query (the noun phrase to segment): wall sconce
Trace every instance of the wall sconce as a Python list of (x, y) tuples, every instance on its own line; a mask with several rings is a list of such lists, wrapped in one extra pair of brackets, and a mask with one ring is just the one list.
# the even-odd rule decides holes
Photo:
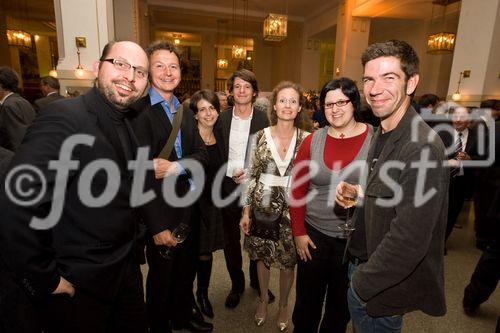
[(456, 102), (460, 100), (461, 99), (460, 88), (461, 82), (463, 78), (467, 78), (470, 77), (470, 70), (464, 70), (464, 71), (459, 73), (459, 79), (456, 92), (452, 95), (452, 100)]
[(174, 37), (173, 41), (176, 46), (179, 45), (180, 45), (181, 40), (182, 36), (182, 34), (178, 34), (174, 33), (172, 35), (173, 39)]
[(75, 41), (77, 49), (78, 65), (75, 70), (75, 76), (78, 78), (83, 78), (85, 75), (85, 71), (82, 65), (81, 66), (80, 53), (80, 47), (86, 48), (86, 38), (84, 37), (75, 37)]
[(49, 43), (51, 54), (51, 62), (52, 68), (49, 72), (48, 74), (53, 77), (56, 78), (58, 77), (57, 67), (56, 64), (54, 52), (53, 47), (54, 49), (53, 43), (51, 39), (49, 39)]

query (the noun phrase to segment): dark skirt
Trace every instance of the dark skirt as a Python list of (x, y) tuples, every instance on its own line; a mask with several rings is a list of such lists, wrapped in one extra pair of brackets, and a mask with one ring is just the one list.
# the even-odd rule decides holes
[(211, 203), (200, 202), (199, 209), (200, 222), (199, 233), (199, 251), (200, 255), (204, 254), (208, 254), (220, 249), (224, 249), (224, 241), (222, 219), (221, 211)]

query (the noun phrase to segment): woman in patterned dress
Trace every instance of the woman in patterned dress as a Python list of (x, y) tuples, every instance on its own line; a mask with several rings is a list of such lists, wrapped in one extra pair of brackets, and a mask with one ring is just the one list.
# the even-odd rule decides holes
[[(256, 133), (253, 139), (252, 150), (248, 179), (245, 192), (242, 198), (244, 207), (240, 225), (245, 235), (244, 247), (252, 260), (257, 260), (257, 267), (261, 297), (255, 313), (255, 322), (259, 327), (264, 323), (267, 315), (268, 291), (271, 265), (280, 269), (280, 295), (278, 321), (278, 326), (281, 331), (286, 330), (288, 323), (288, 298), (294, 277), (294, 270), (297, 260), (295, 247), (292, 234), (287, 202), (287, 192), (293, 161), (301, 142), (309, 133), (305, 131), (307, 119), (307, 115), (300, 111), (305, 100), (300, 85), (291, 82), (285, 81), (278, 84), (273, 91), (272, 98), (272, 108), (270, 112), (270, 126)], [(251, 229), (250, 210), (256, 208), (265, 211), (282, 212), (282, 217), (279, 229), (279, 237), (277, 241), (262, 238), (252, 235)]]

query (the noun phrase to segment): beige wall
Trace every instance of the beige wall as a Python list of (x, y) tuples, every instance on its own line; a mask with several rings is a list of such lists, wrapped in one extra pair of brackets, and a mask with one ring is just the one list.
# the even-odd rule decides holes
[[(416, 91), (416, 96), (420, 96), (427, 93), (433, 93), (443, 98), (446, 96), (450, 79), (450, 73), (453, 57), (453, 53), (443, 54), (427, 54), (427, 39), (428, 35), (436, 32), (441, 28), (440, 22), (433, 22), (418, 20), (385, 19), (372, 19), (370, 32), (369, 43), (380, 42), (390, 39), (398, 39), (406, 41), (414, 48), (418, 55), (420, 60), (420, 82)], [(456, 33), (458, 22), (458, 14), (454, 14), (447, 19), (447, 24), (444, 30)], [(451, 77), (452, 83), (456, 79)]]

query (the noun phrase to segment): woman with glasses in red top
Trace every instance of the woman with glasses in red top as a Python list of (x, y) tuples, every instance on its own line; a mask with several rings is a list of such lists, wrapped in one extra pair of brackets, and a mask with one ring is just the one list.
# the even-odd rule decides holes
[[(345, 228), (347, 210), (335, 204), (335, 189), (340, 180), (359, 185), (365, 168), (369, 144), (374, 130), (370, 125), (357, 121), (360, 105), (360, 94), (353, 80), (346, 78), (340, 78), (327, 82), (320, 93), (321, 108), (328, 122), (326, 126), (319, 129), (304, 140), (296, 156), (291, 186), (290, 214), (294, 239), (299, 257), (296, 287), (296, 300), (293, 316), (295, 332), (317, 332), (320, 325), (320, 332), (345, 332), (347, 324), (350, 318), (346, 299), (348, 287), (347, 266), (343, 257), (348, 235)], [(322, 319), (323, 306), (325, 311)]]

